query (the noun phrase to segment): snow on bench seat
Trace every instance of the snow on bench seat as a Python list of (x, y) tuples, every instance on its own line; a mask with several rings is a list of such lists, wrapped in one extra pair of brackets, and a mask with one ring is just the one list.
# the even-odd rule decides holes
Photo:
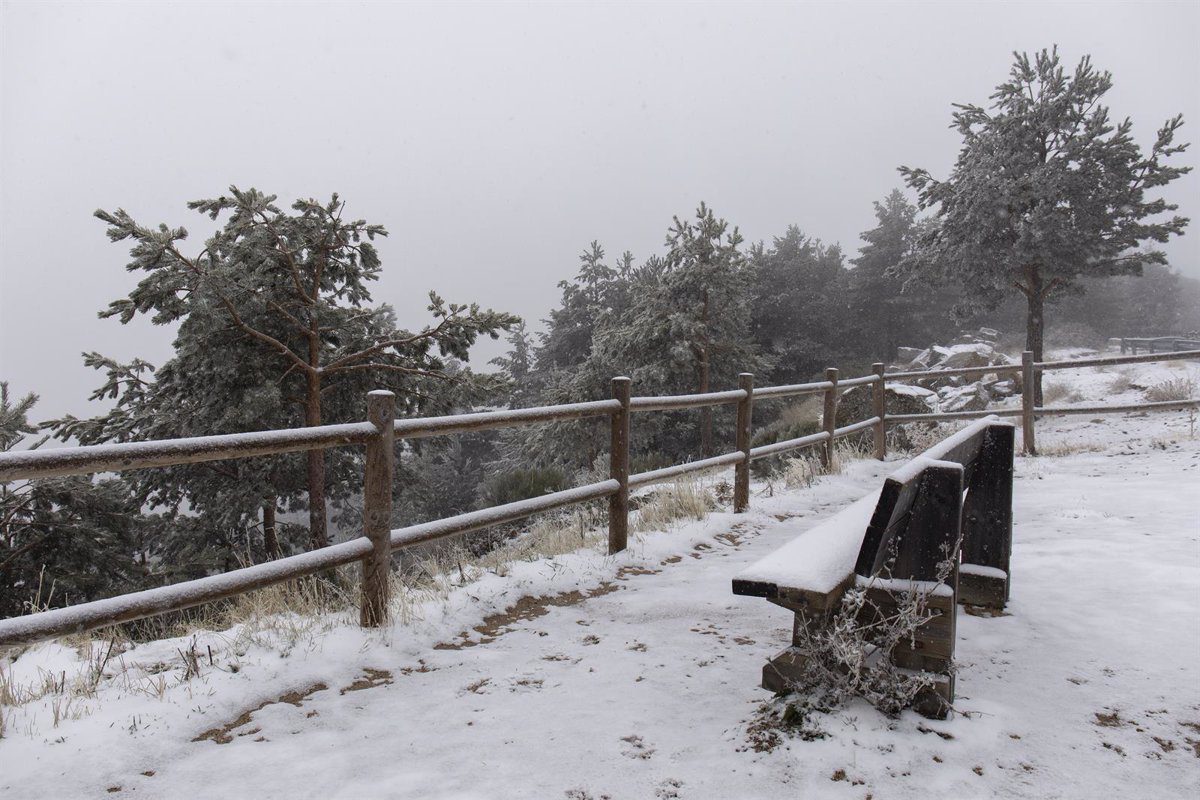
[(876, 491), (864, 497), (808, 531), (800, 532), (787, 544), (738, 573), (733, 580), (733, 591), (737, 594), (784, 600), (824, 609), (830, 597), (849, 585), (863, 538), (879, 500), (880, 492)]

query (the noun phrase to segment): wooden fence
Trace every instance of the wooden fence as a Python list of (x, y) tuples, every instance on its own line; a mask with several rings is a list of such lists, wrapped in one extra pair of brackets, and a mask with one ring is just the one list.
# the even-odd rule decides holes
[(1152, 354), (1159, 351), (1172, 352), (1200, 349), (1200, 340), (1193, 335), (1189, 337), (1169, 336), (1164, 337), (1136, 338), (1124, 337), (1120, 338), (1120, 352), (1124, 355), (1127, 351), (1137, 355), (1139, 347)]
[[(604, 498), (608, 498), (609, 554), (620, 552), (628, 544), (629, 490), (715, 468), (735, 467), (734, 508), (743, 513), (749, 506), (750, 461), (816, 446), (824, 465), (832, 463), (836, 439), (872, 430), (876, 458), (886, 458), (886, 430), (889, 425), (998, 416), (1023, 416), (1024, 451), (1035, 455), (1034, 420), (1038, 416), (1197, 408), (1200, 400), (1083, 407), (1033, 407), (1033, 392), (1025, 391), (1020, 409), (887, 415), (885, 381), (995, 374), (1021, 374), (1027, 388), (1037, 372), (1083, 367), (1200, 358), (1200, 350), (1184, 352), (1038, 363), (1026, 351), (1022, 364), (890, 373), (878, 362), (871, 375), (841, 380), (837, 368), (828, 368), (822, 382), (754, 388), (752, 374), (742, 373), (736, 390), (676, 396), (632, 397), (630, 378), (613, 378), (611, 399), (572, 404), (426, 418), (395, 419), (393, 394), (381, 391), (368, 393), (366, 422), (183, 439), (0, 453), (0, 481), (92, 474), (347, 446), (365, 446), (363, 535), (345, 542), (218, 575), (0, 621), (0, 647), (29, 643), (177, 611), (357, 562), (362, 566), (360, 621), (363, 626), (379, 626), (387, 621), (389, 560), (392, 551), (525, 518), (533, 514)], [(607, 480), (400, 529), (390, 529), (396, 440), (409, 439), (607, 416), (611, 430), (610, 471)], [(723, 455), (630, 475), (630, 422), (631, 414), (718, 406), (737, 405), (735, 449)], [(823, 398), (823, 430), (803, 437), (752, 447), (752, 414), (754, 402), (818, 394)], [(837, 402), (843, 389), (872, 385), (872, 417), (837, 428)]]

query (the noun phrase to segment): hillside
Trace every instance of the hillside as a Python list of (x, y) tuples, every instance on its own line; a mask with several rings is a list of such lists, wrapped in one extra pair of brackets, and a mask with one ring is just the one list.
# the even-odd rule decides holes
[[(0, 745), (0, 794), (6, 797), (140, 796), (391, 797), (703, 798), (805, 796), (857, 798), (1175, 796), (1200, 785), (1199, 627), (1194, 612), (1200, 585), (1200, 442), (1186, 413), (1044, 420), (1038, 430), (1043, 457), (1016, 460), (1012, 603), (1000, 618), (959, 615), (958, 715), (938, 723), (907, 713), (895, 721), (859, 704), (821, 718), (822, 737), (809, 742), (775, 727), (758, 683), (760, 666), (788, 640), (791, 616), (780, 607), (730, 594), (731, 575), (879, 485), (896, 464), (859, 460), (807, 487), (757, 484), (751, 514), (712, 513), (704, 519), (640, 534), (628, 552), (610, 559), (591, 549), (446, 579), (442, 591), (406, 597), (401, 621), (381, 633), (362, 632), (348, 616), (286, 617), (142, 645), (106, 658), (107, 642), (94, 641), (84, 653), (60, 643), (36, 647), (1, 667), (4, 691), (88, 678), (88, 658), (103, 666), (91, 692), (54, 692), (5, 711), (5, 729)], [(1090, 370), (1056, 376), (1063, 402), (1133, 400), (1147, 385), (1200, 375), (1200, 369), (1149, 366), (1121, 371)]]

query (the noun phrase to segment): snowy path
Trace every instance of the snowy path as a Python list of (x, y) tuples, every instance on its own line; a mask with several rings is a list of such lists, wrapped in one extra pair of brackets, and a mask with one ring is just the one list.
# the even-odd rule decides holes
[[(790, 741), (770, 752), (756, 752), (747, 745), (746, 724), (768, 695), (756, 686), (761, 667), (789, 638), (790, 615), (764, 601), (730, 595), (730, 575), (871, 489), (892, 466), (863, 461), (807, 490), (755, 500), (755, 514), (723, 515), (648, 538), (620, 562), (589, 555), (522, 566), (492, 606), (503, 609), (522, 594), (560, 596), (556, 603), (528, 603), (465, 639), (451, 635), (475, 614), (460, 606), (443, 620), (374, 636), (339, 627), (287, 658), (262, 658), (233, 676), (217, 670), (159, 700), (124, 698), (38, 737), (9, 736), (0, 743), (0, 794), (7, 798), (116, 796), (512, 798), (1025, 797), (1184, 797), (1200, 786), (1200, 461), (1200, 442), (1184, 438), (1170, 445), (1112, 444), (1104, 452), (1018, 461), (1013, 597), (1008, 616), (986, 619), (960, 614), (958, 706), (969, 715), (934, 724), (909, 713), (896, 722), (858, 705), (823, 721), (830, 738), (814, 742)], [(1129, 424), (1162, 433), (1161, 420)], [(246, 715), (241, 715), (289, 691), (295, 694)], [(592, 596), (561, 595), (575, 587)]]

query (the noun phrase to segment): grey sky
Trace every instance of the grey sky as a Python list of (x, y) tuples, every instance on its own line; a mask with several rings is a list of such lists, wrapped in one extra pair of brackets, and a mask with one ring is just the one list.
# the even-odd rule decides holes
[[(380, 246), (386, 270), (374, 296), (395, 306), (408, 327), (423, 325), (426, 292), (433, 287), (451, 301), (476, 301), (538, 321), (557, 298), (556, 282), (573, 274), (583, 246), (597, 238), (613, 255), (629, 248), (640, 259), (659, 249), (672, 214), (688, 214), (702, 198), (756, 241), (782, 233), (790, 223), (852, 252), (873, 220), (871, 203), (900, 183), (895, 167), (903, 162), (946, 174), (959, 142), (948, 128), (951, 101), (982, 102), (1007, 73), (1013, 49), (1032, 50), (1057, 43), (1070, 64), (1085, 52), (1117, 79), (1109, 98), (1115, 116), (1131, 116), (1143, 145), (1167, 116), (1184, 112), (1188, 141), (1200, 138), (1200, 3), (656, 5), (411, 5), (376, 3), (3, 3), (0, 141), (0, 379), (43, 395), (36, 417), (91, 413), (84, 399), (99, 377), (80, 363), (83, 349), (160, 362), (169, 354), (172, 331), (96, 318), (95, 313), (137, 280), (123, 271), (127, 247), (109, 244), (92, 210), (122, 206), (144, 222), (187, 226), (197, 248), (213, 224), (183, 207), (186, 200), (219, 195), (230, 182), (278, 193), (282, 200), (341, 192), (353, 215), (387, 225), (392, 236)], [(1173, 264), (1200, 278), (1200, 231), (1168, 246)], [(1169, 195), (1188, 216), (1200, 216), (1200, 176), (1179, 180)], [(501, 348), (479, 347), (481, 362)]]

